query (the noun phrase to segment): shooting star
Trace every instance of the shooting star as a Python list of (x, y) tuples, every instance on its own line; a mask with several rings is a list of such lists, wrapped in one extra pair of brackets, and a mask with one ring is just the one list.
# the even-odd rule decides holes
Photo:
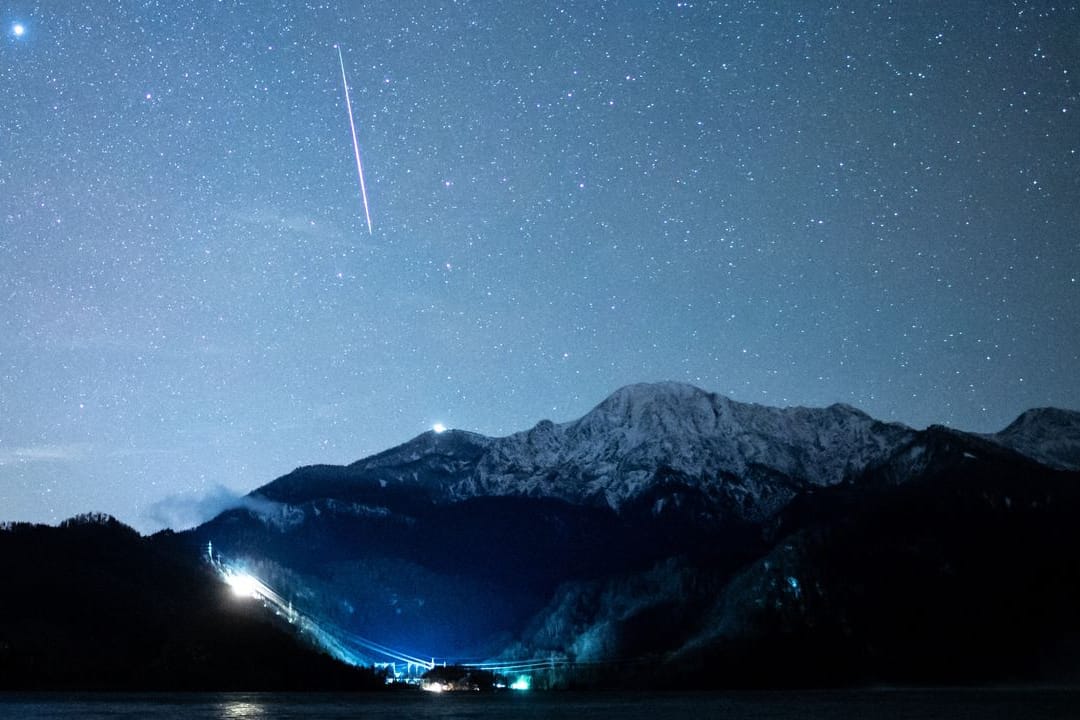
[(373, 231), (366, 189), (354, 119), (341, 49), (339, 45), (334, 44), (339, 56), (339, 61), (341, 68), (344, 90), (357, 168), (366, 222), (370, 235)]

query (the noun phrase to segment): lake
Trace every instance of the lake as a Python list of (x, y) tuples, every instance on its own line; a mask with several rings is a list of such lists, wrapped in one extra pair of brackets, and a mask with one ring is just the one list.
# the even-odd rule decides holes
[(270, 693), (94, 695), (0, 694), (0, 717), (28, 720), (219, 719), (306, 720), (413, 720), (559, 720), (685, 720), (689, 718), (715, 718), (725, 720), (931, 720), (1080, 719), (1080, 690), (1048, 689), (940, 690), (861, 690), (863, 691), (688, 693), (508, 693), (485, 695), (432, 695), (421, 693), (351, 694), (286, 694)]

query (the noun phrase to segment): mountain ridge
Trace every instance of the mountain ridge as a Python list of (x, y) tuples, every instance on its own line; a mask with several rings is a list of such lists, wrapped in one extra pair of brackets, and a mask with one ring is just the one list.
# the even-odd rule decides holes
[[(336, 658), (365, 665), (406, 658), (477, 658), (530, 663), (537, 685), (700, 688), (1068, 679), (1080, 662), (1080, 570), (1067, 560), (1080, 552), (1080, 471), (1080, 413), (1051, 409), (1030, 410), (997, 434), (975, 434), (938, 425), (921, 430), (879, 421), (850, 406), (778, 408), (741, 403), (681, 383), (627, 385), (570, 423), (539, 422), (527, 430), (498, 439), (459, 430), (431, 432), (346, 466), (314, 465), (297, 469), (251, 493), (242, 504), (189, 531), (141, 538), (103, 516), (87, 516), (54, 534), (60, 558), (85, 550), (95, 559), (59, 576), (15, 546), (26, 529), (0, 533), (17, 565), (6, 601), (19, 609), (0, 624), (0, 661), (34, 687), (34, 668), (3, 648), (31, 647), (22, 630), (30, 621), (47, 628), (56, 609), (33, 597), (44, 576), (62, 608), (91, 581), (104, 592), (97, 601), (123, 623), (143, 623), (127, 635), (138, 658), (178, 647), (182, 672), (202, 678), (188, 651), (198, 614), (165, 621), (155, 613), (176, 600), (201, 612), (224, 587), (219, 576), (252, 575), (278, 599), (314, 622)], [(69, 622), (69, 643), (102, 636), (98, 613)], [(251, 643), (279, 642), (280, 636), (253, 630)], [(131, 559), (117, 575), (115, 544)], [(110, 672), (143, 677), (117, 660)], [(81, 673), (91, 660), (75, 659), (69, 672)], [(92, 685), (109, 686), (103, 674)]]
[[(453, 502), (477, 496), (510, 495), (557, 498), (575, 504), (606, 506), (617, 510), (648, 492), (659, 472), (676, 477), (743, 519), (760, 520), (773, 514), (799, 492), (853, 480), (886, 460), (899, 448), (912, 441), (919, 431), (899, 423), (883, 422), (850, 405), (837, 403), (821, 408), (768, 406), (735, 401), (682, 382), (637, 383), (616, 390), (582, 417), (561, 424), (543, 419), (531, 428), (499, 438), (462, 430), (428, 431), (400, 445), (343, 466), (306, 466), (255, 490), (252, 495), (298, 505), (329, 493), (366, 499), (401, 491), (423, 496), (434, 502)], [(1050, 408), (1027, 411), (999, 433), (976, 435), (1060, 469), (1080, 469), (1080, 413)]]

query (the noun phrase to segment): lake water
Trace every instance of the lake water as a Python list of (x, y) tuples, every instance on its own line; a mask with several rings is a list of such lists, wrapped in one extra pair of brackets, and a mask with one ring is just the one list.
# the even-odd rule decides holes
[(509, 693), (492, 695), (364, 694), (191, 694), (71, 695), (0, 694), (0, 717), (24, 720), (221, 719), (304, 720), (551, 720), (679, 720), (713, 718), (724, 720), (1000, 720), (1080, 719), (1080, 690), (1005, 690), (891, 690), (761, 693), (656, 694), (606, 693)]

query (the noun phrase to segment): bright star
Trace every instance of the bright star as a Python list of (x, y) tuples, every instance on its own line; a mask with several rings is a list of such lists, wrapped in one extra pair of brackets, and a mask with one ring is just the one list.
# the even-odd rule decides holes
[(20, 23), (15, 23), (12, 27), (12, 32), (15, 37), (20, 37), (24, 35), (26, 30), (25, 26)]

